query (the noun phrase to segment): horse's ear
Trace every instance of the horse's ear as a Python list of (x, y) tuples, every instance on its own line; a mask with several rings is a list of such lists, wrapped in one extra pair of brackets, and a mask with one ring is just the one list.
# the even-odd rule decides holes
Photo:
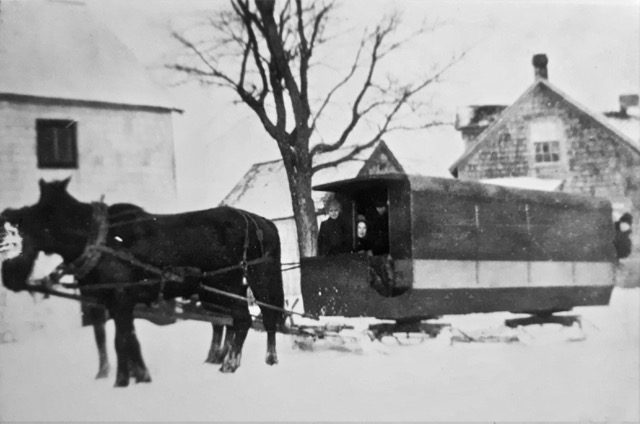
[(65, 190), (66, 190), (70, 182), (71, 178), (71, 176), (70, 176), (64, 180), (62, 180), (61, 185)]

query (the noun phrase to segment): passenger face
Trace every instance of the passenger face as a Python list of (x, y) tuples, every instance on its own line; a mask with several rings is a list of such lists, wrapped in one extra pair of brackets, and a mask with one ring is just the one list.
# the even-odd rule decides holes
[(626, 232), (630, 230), (631, 228), (631, 226), (627, 223), (625, 222), (621, 222), (619, 226), (621, 232)]
[(339, 215), (340, 211), (340, 209), (339, 208), (335, 206), (331, 206), (329, 209), (328, 214), (329, 212), (329, 217), (332, 219), (337, 219)]
[(367, 230), (367, 225), (363, 222), (359, 222), (357, 226), (357, 235), (359, 238), (363, 238), (366, 236)]
[(381, 215), (385, 213), (386, 209), (386, 206), (376, 206), (377, 213)]

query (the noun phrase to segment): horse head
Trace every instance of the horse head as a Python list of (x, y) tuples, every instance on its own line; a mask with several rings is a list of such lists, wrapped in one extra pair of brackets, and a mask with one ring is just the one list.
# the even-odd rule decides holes
[(0, 215), (0, 223), (3, 229), (0, 233), (0, 248), (3, 257), (2, 266), (2, 282), (9, 289), (15, 291), (28, 289), (28, 280), (39, 252), (61, 254), (63, 257), (77, 255), (83, 250), (83, 239), (77, 234), (77, 228), (82, 229), (91, 218), (90, 205), (85, 205), (79, 202), (69, 195), (66, 190), (70, 179), (61, 181), (46, 182), (40, 179), (40, 198), (36, 204), (18, 209), (6, 209)]

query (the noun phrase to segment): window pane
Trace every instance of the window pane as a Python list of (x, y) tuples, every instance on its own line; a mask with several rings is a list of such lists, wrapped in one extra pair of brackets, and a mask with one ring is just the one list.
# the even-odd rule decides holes
[(535, 152), (535, 162), (539, 163), (542, 162), (559, 162), (560, 158), (559, 147), (559, 142), (555, 141), (553, 142), (537, 142), (534, 144)]
[(42, 168), (77, 168), (76, 126), (76, 122), (69, 120), (36, 120), (37, 142), (37, 150), (38, 166)]
[(73, 162), (72, 146), (73, 142), (72, 132), (67, 128), (58, 128), (57, 131), (57, 150), (55, 158), (59, 161), (65, 163), (69, 163)]

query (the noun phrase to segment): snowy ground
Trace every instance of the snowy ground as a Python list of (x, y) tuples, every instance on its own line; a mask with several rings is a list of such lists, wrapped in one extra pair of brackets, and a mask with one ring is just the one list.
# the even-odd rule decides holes
[[(291, 336), (278, 335), (280, 365), (269, 367), (263, 363), (266, 335), (251, 331), (245, 346), (242, 367), (232, 376), (219, 373), (216, 366), (202, 364), (211, 337), (208, 323), (184, 322), (160, 328), (141, 320), (136, 323), (145, 358), (154, 380), (151, 384), (133, 384), (127, 389), (113, 389), (113, 379), (94, 381), (97, 359), (91, 328), (69, 330), (54, 326), (36, 337), (16, 343), (0, 345), (0, 421), (92, 422), (311, 421), (640, 421), (639, 309), (640, 289), (616, 289), (610, 306), (577, 309), (583, 318), (585, 340), (575, 341), (580, 335), (577, 328), (564, 329), (556, 325), (519, 330), (520, 343), (451, 343), (451, 331), (422, 343), (401, 345), (390, 337), (381, 343), (361, 339), (359, 345), (316, 344), (314, 351), (294, 350)], [(442, 319), (469, 334), (506, 334), (502, 322), (509, 313), (452, 317)], [(112, 346), (113, 326), (109, 324), (109, 339)]]

